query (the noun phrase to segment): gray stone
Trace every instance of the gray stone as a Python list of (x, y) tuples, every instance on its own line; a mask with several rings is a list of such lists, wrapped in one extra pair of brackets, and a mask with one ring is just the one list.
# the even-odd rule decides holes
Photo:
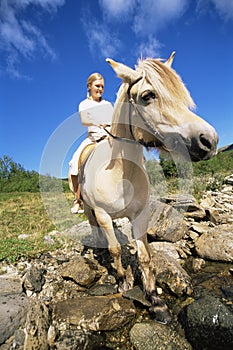
[(1, 275), (0, 278), (0, 296), (12, 294), (11, 295), (17, 294), (21, 294), (23, 291), (22, 284), (18, 277), (10, 277), (6, 275)]
[(101, 275), (99, 269), (98, 271), (98, 266), (96, 262), (96, 264), (92, 261), (91, 260), (81, 256), (77, 256), (77, 257), (71, 260), (63, 266), (60, 273), (63, 278), (69, 279), (82, 286), (86, 287), (90, 287), (95, 281), (99, 279)]
[(192, 218), (199, 220), (204, 218), (206, 214), (205, 215), (205, 210), (203, 209), (201, 205), (199, 205), (197, 201), (194, 197), (190, 195), (181, 194), (171, 194), (161, 199), (166, 203), (169, 204), (179, 211), (183, 213), (185, 217)]
[(58, 350), (93, 350), (102, 349), (102, 346), (104, 342), (104, 340), (103, 336), (98, 333), (90, 332), (91, 331), (73, 330), (67, 330), (56, 340), (55, 344), (55, 348)]
[(112, 296), (105, 296), (101, 297), (97, 296), (72, 299), (55, 303), (53, 309), (53, 318), (62, 322), (67, 322), (72, 325), (80, 327), (84, 330), (101, 331), (108, 331), (117, 329), (123, 326), (132, 320), (136, 314), (136, 309), (131, 301), (121, 297), (120, 295), (114, 295)]
[(233, 348), (233, 314), (228, 307), (227, 307), (217, 298), (206, 296), (194, 302), (186, 307), (180, 315), (180, 321), (182, 324), (188, 341), (193, 345), (195, 349), (210, 350), (229, 350)]
[(23, 284), (24, 288), (30, 290), (30, 291), (39, 292), (41, 291), (44, 284), (45, 283), (44, 270), (40, 269), (35, 266), (31, 266), (24, 276), (23, 279)]
[(161, 252), (166, 254), (172, 257), (176, 260), (180, 259), (179, 258), (179, 255), (175, 246), (173, 243), (165, 242), (153, 242), (149, 244), (151, 251), (152, 249), (153, 254), (156, 254), (157, 252)]
[(11, 337), (17, 329), (24, 325), (26, 318), (27, 311), (29, 302), (27, 297), (22, 293), (22, 288), (20, 280), (7, 278), (1, 277), (0, 280), (0, 345), (4, 343), (7, 339)]
[(157, 201), (155, 205), (154, 211), (151, 217), (148, 227), (148, 234), (151, 240), (163, 240), (171, 242), (175, 242), (179, 240), (184, 237), (187, 232), (187, 225), (184, 220), (182, 215), (170, 205)]
[(154, 268), (156, 275), (156, 282), (165, 290), (170, 290), (174, 294), (178, 296), (187, 295), (191, 295), (193, 291), (190, 277), (177, 261), (170, 256), (164, 253), (158, 253), (152, 256), (152, 260)]
[(230, 185), (233, 186), (233, 174), (229, 176), (224, 179), (224, 181), (225, 183)]
[(48, 308), (43, 303), (38, 300), (32, 300), (27, 316), (25, 328), (25, 333), (26, 333), (25, 337), (24, 348), (26, 350), (48, 350), (49, 346), (47, 337), (49, 326), (50, 321), (49, 312)]
[(131, 300), (136, 301), (145, 306), (150, 307), (151, 307), (151, 303), (146, 299), (144, 294), (140, 288), (139, 286), (135, 286), (135, 287), (123, 293), (123, 296)]
[(221, 225), (209, 230), (209, 232), (202, 235), (195, 241), (195, 246), (197, 253), (201, 258), (219, 261), (228, 261), (233, 262), (233, 225)]
[(114, 286), (110, 284), (104, 283), (106, 284), (99, 284), (95, 285), (88, 290), (88, 294), (95, 296), (103, 296), (107, 295), (116, 294), (117, 292), (117, 287), (116, 285)]
[(136, 350), (165, 350), (163, 349), (170, 350), (190, 350), (192, 349), (191, 345), (187, 341), (187, 340), (166, 325), (162, 325), (158, 323), (151, 321), (147, 321), (149, 322), (136, 323), (130, 331), (130, 339), (133, 345)]

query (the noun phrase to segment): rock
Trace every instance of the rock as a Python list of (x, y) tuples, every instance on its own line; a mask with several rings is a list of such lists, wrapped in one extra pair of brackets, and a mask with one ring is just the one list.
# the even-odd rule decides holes
[(158, 323), (151, 321), (147, 321), (149, 322), (136, 323), (130, 331), (130, 339), (133, 345), (136, 350), (162, 350), (166, 349), (187, 350), (191, 350), (192, 348), (185, 338), (184, 338), (166, 325), (162, 325)]
[(197, 220), (202, 220), (205, 216), (205, 211), (193, 196), (189, 195), (181, 194), (172, 194), (165, 197), (161, 198), (162, 201), (173, 206), (173, 208), (177, 209), (178, 211), (183, 213), (185, 217), (193, 218)]
[(154, 268), (156, 275), (156, 282), (165, 290), (170, 290), (174, 294), (178, 296), (187, 295), (191, 295), (193, 291), (191, 283), (191, 278), (178, 262), (170, 256), (164, 253), (157, 253), (152, 256), (152, 260)]
[(43, 303), (38, 300), (33, 300), (30, 306), (26, 321), (25, 332), (26, 333), (24, 347), (25, 350), (48, 350), (49, 348), (48, 340), (47, 336), (50, 322), (49, 312), (47, 307)]
[(69, 279), (82, 286), (86, 287), (90, 287), (94, 282), (100, 278), (101, 274), (99, 270), (98, 271), (98, 266), (96, 262), (96, 264), (92, 261), (91, 260), (81, 256), (77, 256), (77, 257), (71, 260), (62, 267), (61, 272), (60, 272), (62, 277), (66, 279)]
[(219, 214), (218, 210), (210, 208), (208, 209), (206, 209), (206, 216), (209, 221), (215, 224), (217, 224), (221, 222), (221, 218)]
[(123, 296), (131, 300), (136, 301), (145, 306), (150, 307), (151, 307), (151, 303), (146, 299), (144, 294), (140, 288), (139, 286), (135, 286), (135, 287), (123, 293)]
[(225, 183), (230, 185), (233, 186), (233, 174), (229, 176), (224, 179), (224, 181)]
[(97, 296), (103, 296), (107, 295), (116, 294), (117, 292), (117, 287), (116, 285), (114, 286), (110, 284), (104, 283), (106, 284), (99, 284), (95, 285), (88, 290), (88, 294), (90, 295)]
[(42, 289), (43, 284), (44, 286), (45, 280), (44, 273), (45, 271), (41, 269), (39, 269), (35, 266), (31, 266), (28, 270), (24, 276), (23, 281), (23, 285), (25, 289), (36, 292), (40, 292)]
[(171, 242), (175, 242), (183, 238), (187, 231), (187, 226), (180, 213), (176, 210), (170, 205), (158, 201), (155, 205), (155, 209), (151, 217), (148, 227), (149, 227), (148, 231), (149, 239), (152, 240), (163, 240)]
[(29, 303), (28, 298), (23, 294), (22, 290), (22, 286), (20, 280), (15, 278), (7, 278), (7, 276), (1, 276), (0, 279), (0, 345), (2, 344), (13, 335), (17, 329), (24, 325), (26, 318), (27, 311)]
[(176, 260), (180, 259), (179, 258), (179, 255), (174, 244), (167, 242), (153, 242), (149, 244), (151, 251), (152, 249), (152, 254), (157, 254), (155, 253), (159, 252), (165, 253), (170, 256)]
[(198, 234), (202, 234), (207, 232), (210, 228), (209, 224), (206, 222), (195, 222), (191, 225), (190, 230), (191, 230), (198, 233)]
[(67, 330), (63, 332), (63, 334), (56, 340), (55, 344), (55, 348), (58, 350), (82, 350), (86, 349), (89, 350), (93, 350), (102, 349), (102, 345), (104, 344), (104, 337), (98, 333), (90, 332), (91, 331), (73, 330)]
[(73, 325), (80, 327), (84, 330), (101, 331), (108, 331), (117, 329), (122, 327), (133, 319), (136, 314), (136, 310), (132, 302), (118, 295), (114, 295), (112, 296), (105, 296), (101, 297), (97, 296), (72, 299), (55, 303), (53, 307), (53, 318), (60, 320), (60, 322), (67, 322)]
[(180, 315), (179, 318), (185, 331), (186, 336), (188, 340), (195, 349), (210, 350), (229, 350), (233, 348), (233, 313), (217, 298), (206, 296), (194, 302), (186, 307)]
[(195, 241), (195, 248), (197, 253), (201, 258), (219, 261), (228, 261), (233, 262), (233, 225), (221, 225), (209, 230), (209, 232), (202, 235)]

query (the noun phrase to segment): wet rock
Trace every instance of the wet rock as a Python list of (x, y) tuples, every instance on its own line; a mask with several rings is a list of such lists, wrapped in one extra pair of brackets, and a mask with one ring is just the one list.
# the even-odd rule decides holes
[(135, 286), (135, 287), (123, 293), (123, 296), (131, 300), (138, 302), (143, 305), (149, 307), (151, 307), (151, 303), (146, 299), (144, 294), (140, 288), (139, 286)]
[(94, 296), (102, 296), (116, 294), (117, 292), (117, 285), (114, 286), (110, 284), (104, 283), (106, 284), (99, 284), (95, 285), (89, 289), (88, 294)]
[(191, 281), (191, 277), (187, 273), (175, 259), (168, 255), (164, 253), (163, 254), (158, 252), (158, 253), (152, 256), (152, 260), (154, 268), (156, 275), (156, 282), (165, 290), (169, 290), (174, 294), (178, 296), (187, 295), (191, 295), (193, 291)]
[(25, 338), (24, 349), (31, 350), (48, 350), (49, 348), (48, 340), (47, 336), (50, 322), (49, 311), (47, 307), (43, 303), (38, 300), (33, 300), (30, 305), (29, 311), (27, 315), (26, 323), (25, 328), (25, 334), (26, 334)]
[(150, 240), (163, 240), (171, 242), (175, 242), (179, 240), (184, 237), (187, 232), (187, 227), (186, 223), (181, 215), (170, 205), (158, 201), (155, 203), (155, 207), (149, 223), (148, 235)]
[(36, 292), (40, 292), (45, 282), (45, 278), (44, 276), (45, 270), (37, 268), (36, 266), (31, 266), (28, 270), (24, 276), (23, 281), (23, 287), (27, 290), (33, 291)]
[(137, 323), (135, 324), (130, 331), (130, 339), (133, 345), (136, 350), (162, 350), (166, 349), (187, 350), (191, 350), (192, 348), (188, 341), (177, 333), (167, 326), (151, 321), (147, 321), (149, 322)]
[(59, 337), (55, 343), (55, 348), (58, 350), (85, 350), (83, 349), (93, 350), (102, 349), (102, 346), (104, 342), (104, 340), (103, 336), (97, 333), (92, 332), (88, 331), (85, 332), (80, 330), (67, 330)]
[(15, 278), (7, 278), (7, 276), (1, 276), (0, 279), (0, 345), (2, 344), (13, 335), (17, 329), (24, 325), (26, 318), (27, 311), (29, 303), (28, 298), (23, 294), (22, 289), (22, 285), (19, 279)]
[(60, 273), (63, 278), (68, 279), (69, 279), (82, 286), (86, 287), (90, 287), (94, 282), (100, 278), (101, 274), (98, 268), (97, 262), (96, 264), (92, 261), (91, 260), (81, 256), (77, 256), (77, 257), (73, 259), (63, 266)]
[(229, 350), (233, 348), (233, 314), (219, 299), (208, 296), (206, 296), (194, 302), (186, 307), (180, 315), (180, 322), (182, 323), (187, 339), (192, 345), (194, 349), (210, 350)]
[(195, 241), (195, 248), (197, 253), (201, 258), (219, 261), (228, 261), (233, 262), (233, 234), (232, 236), (233, 229), (233, 225), (221, 225), (209, 230), (209, 232), (202, 235)]
[(68, 322), (72, 325), (78, 326), (85, 330), (100, 331), (109, 331), (123, 326), (132, 320), (136, 314), (136, 310), (132, 302), (118, 295), (113, 296), (96, 297), (88, 297), (72, 299), (56, 303), (53, 308), (53, 317), (60, 320), (62, 322)]

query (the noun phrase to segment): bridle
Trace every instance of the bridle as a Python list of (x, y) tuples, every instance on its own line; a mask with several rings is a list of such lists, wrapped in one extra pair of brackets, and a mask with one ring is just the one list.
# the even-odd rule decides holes
[[(138, 108), (137, 105), (130, 92), (133, 86), (139, 82), (142, 78), (142, 76), (138, 78), (129, 85), (127, 90), (127, 94), (130, 105), (134, 110), (137, 116), (139, 116), (148, 130), (150, 132), (154, 135), (155, 135), (159, 142), (163, 144), (165, 138), (164, 137), (159, 131), (155, 129), (151, 126), (149, 124), (144, 117)], [(153, 146), (155, 147), (158, 146), (156, 142), (153, 143), (153, 145), (149, 144), (142, 140), (138, 140), (135, 138), (132, 126), (132, 114), (129, 110), (129, 125), (130, 133), (132, 137), (132, 139), (121, 137), (114, 135), (109, 131), (105, 128), (104, 129), (112, 138), (129, 142), (135, 142), (140, 144), (146, 147)]]

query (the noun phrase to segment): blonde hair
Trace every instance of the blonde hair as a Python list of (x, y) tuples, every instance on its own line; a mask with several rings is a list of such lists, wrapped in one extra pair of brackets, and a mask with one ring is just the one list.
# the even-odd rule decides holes
[(90, 94), (90, 87), (95, 80), (104, 80), (103, 76), (99, 73), (95, 72), (97, 73), (93, 73), (88, 77), (87, 82), (87, 95), (89, 98)]

